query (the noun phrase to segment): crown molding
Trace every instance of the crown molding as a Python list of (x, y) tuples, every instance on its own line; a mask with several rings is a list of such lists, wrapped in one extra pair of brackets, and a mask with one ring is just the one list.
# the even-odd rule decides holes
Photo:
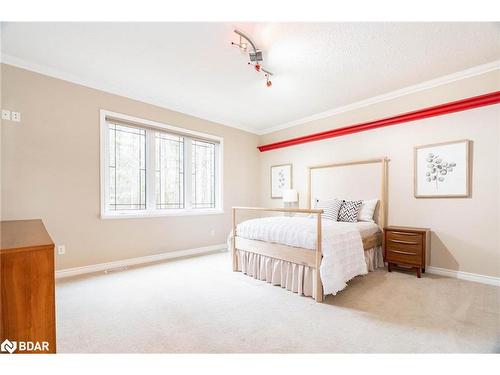
[[(496, 60), (489, 63), (484, 64), (427, 81), (356, 102), (343, 106), (334, 108), (315, 114), (285, 123), (269, 127), (262, 129), (258, 129), (235, 123), (231, 123), (217, 118), (211, 118), (200, 115), (196, 113), (188, 113), (178, 112), (229, 127), (234, 128), (258, 135), (264, 135), (313, 121), (323, 119), (338, 114), (354, 110), (414, 93), (443, 85), (496, 70), (500, 69), (500, 60)], [(35, 63), (7, 54), (2, 53), (0, 59), (1, 63), (13, 66), (87, 87), (160, 107), (168, 110), (175, 111), (165, 103), (158, 99), (147, 95), (122, 88), (83, 78), (49, 66)]]
[(257, 130), (246, 126), (221, 120), (217, 118), (211, 118), (193, 113), (185, 113), (174, 109), (167, 104), (156, 98), (112, 85), (83, 78), (58, 69), (24, 60), (8, 54), (2, 54), (0, 60), (2, 64), (10, 65), (37, 73), (94, 89), (156, 106), (165, 109), (212, 122), (225, 126), (245, 131), (254, 134), (260, 134)]
[(484, 64), (427, 81), (390, 92), (353, 103), (344, 106), (338, 107), (306, 117), (264, 129), (259, 132), (260, 135), (268, 134), (274, 132), (306, 123), (313, 121), (323, 119), (338, 114), (369, 106), (375, 104), (436, 87), (496, 70), (500, 69), (500, 60), (496, 60), (489, 63)]
[(321, 132), (298, 137), (276, 142), (269, 144), (258, 146), (259, 151), (263, 152), (286, 147), (327, 139), (380, 128), (418, 120), (452, 113), (500, 103), (500, 91), (496, 91), (490, 93), (446, 103), (431, 107), (424, 108), (414, 111), (362, 123), (354, 124)]

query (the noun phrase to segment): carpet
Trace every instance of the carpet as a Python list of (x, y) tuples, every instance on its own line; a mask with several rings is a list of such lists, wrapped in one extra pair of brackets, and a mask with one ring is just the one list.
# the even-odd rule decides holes
[(500, 352), (500, 287), (426, 274), (419, 280), (414, 274), (399, 272), (389, 273), (382, 269), (354, 279), (350, 282), (348, 287), (336, 296), (328, 296), (322, 304), (231, 270), (230, 253), (224, 252), (134, 267), (121, 271), (88, 275), (58, 280), (56, 286), (57, 320), (57, 350), (63, 353), (391, 353)]

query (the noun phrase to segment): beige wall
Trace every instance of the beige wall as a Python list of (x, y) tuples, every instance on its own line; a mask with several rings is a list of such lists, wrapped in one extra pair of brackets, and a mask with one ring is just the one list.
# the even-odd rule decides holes
[[(57, 256), (57, 269), (87, 265), (177, 250), (201, 247), (225, 243), (230, 227), (232, 205), (257, 205), (259, 192), (255, 187), (259, 182), (258, 136), (242, 131), (143, 103), (2, 64), (2, 107), (21, 112), (22, 123), (2, 122), (2, 219), (42, 218), (55, 242), (66, 245), (66, 255)], [(104, 109), (212, 134), (224, 137), (224, 214), (218, 215), (106, 220), (100, 220), (99, 139), (99, 109)], [(209, 234), (214, 228), (215, 236)]]
[[(261, 153), (261, 204), (267, 206), (280, 206), (282, 201), (270, 200), (269, 169), (273, 164), (293, 163), (293, 183), (300, 195), (300, 206), (306, 206), (307, 177), (307, 166), (324, 163), (387, 156), (391, 159), (389, 166), (389, 224), (431, 227), (432, 231), (432, 250), (430, 262), (432, 266), (500, 277), (500, 182), (500, 106), (496, 105), (340, 137)], [(473, 180), (472, 199), (416, 199), (413, 195), (413, 146), (461, 139), (471, 139), (473, 143)], [(397, 114), (416, 109), (489, 92), (500, 90), (500, 72), (497, 71), (373, 105), (260, 137), (262, 144), (287, 139), (291, 137)]]

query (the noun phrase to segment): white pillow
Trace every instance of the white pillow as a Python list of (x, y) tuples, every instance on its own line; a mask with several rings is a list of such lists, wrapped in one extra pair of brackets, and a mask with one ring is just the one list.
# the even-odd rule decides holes
[[(337, 221), (339, 211), (341, 207), (343, 201), (338, 199), (325, 200), (321, 200), (315, 199), (314, 209), (322, 209), (325, 211), (322, 215), (322, 219), (328, 219), (333, 221)], [(311, 216), (316, 216), (315, 214)]]
[(378, 199), (372, 199), (370, 200), (363, 200), (363, 202), (360, 210), (358, 216), (358, 221), (373, 222), (374, 222), (373, 216), (378, 202)]

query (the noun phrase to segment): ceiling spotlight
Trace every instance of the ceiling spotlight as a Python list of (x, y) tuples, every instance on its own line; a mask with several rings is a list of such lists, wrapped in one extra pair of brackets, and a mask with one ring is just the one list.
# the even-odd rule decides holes
[(272, 86), (272, 82), (269, 78), (269, 75), (268, 74), (264, 75), (266, 76), (266, 85), (267, 87), (271, 87)]
[[(266, 79), (266, 86), (271, 88), (272, 84), (269, 77), (274, 74), (267, 70), (259, 63), (263, 61), (263, 55), (261, 50), (257, 49), (255, 43), (247, 36), (242, 32), (238, 30), (233, 30), (239, 37), (239, 43), (231, 42), (231, 46), (232, 45), (239, 47), (241, 53), (248, 53), (249, 59), (248, 65), (253, 65), (255, 70), (258, 72), (264, 72)], [(248, 43), (251, 47), (249, 49)]]
[(235, 46), (239, 48), (241, 53), (247, 53), (248, 44), (243, 40), (242, 36), (240, 36), (239, 43), (231, 42), (231, 45)]

